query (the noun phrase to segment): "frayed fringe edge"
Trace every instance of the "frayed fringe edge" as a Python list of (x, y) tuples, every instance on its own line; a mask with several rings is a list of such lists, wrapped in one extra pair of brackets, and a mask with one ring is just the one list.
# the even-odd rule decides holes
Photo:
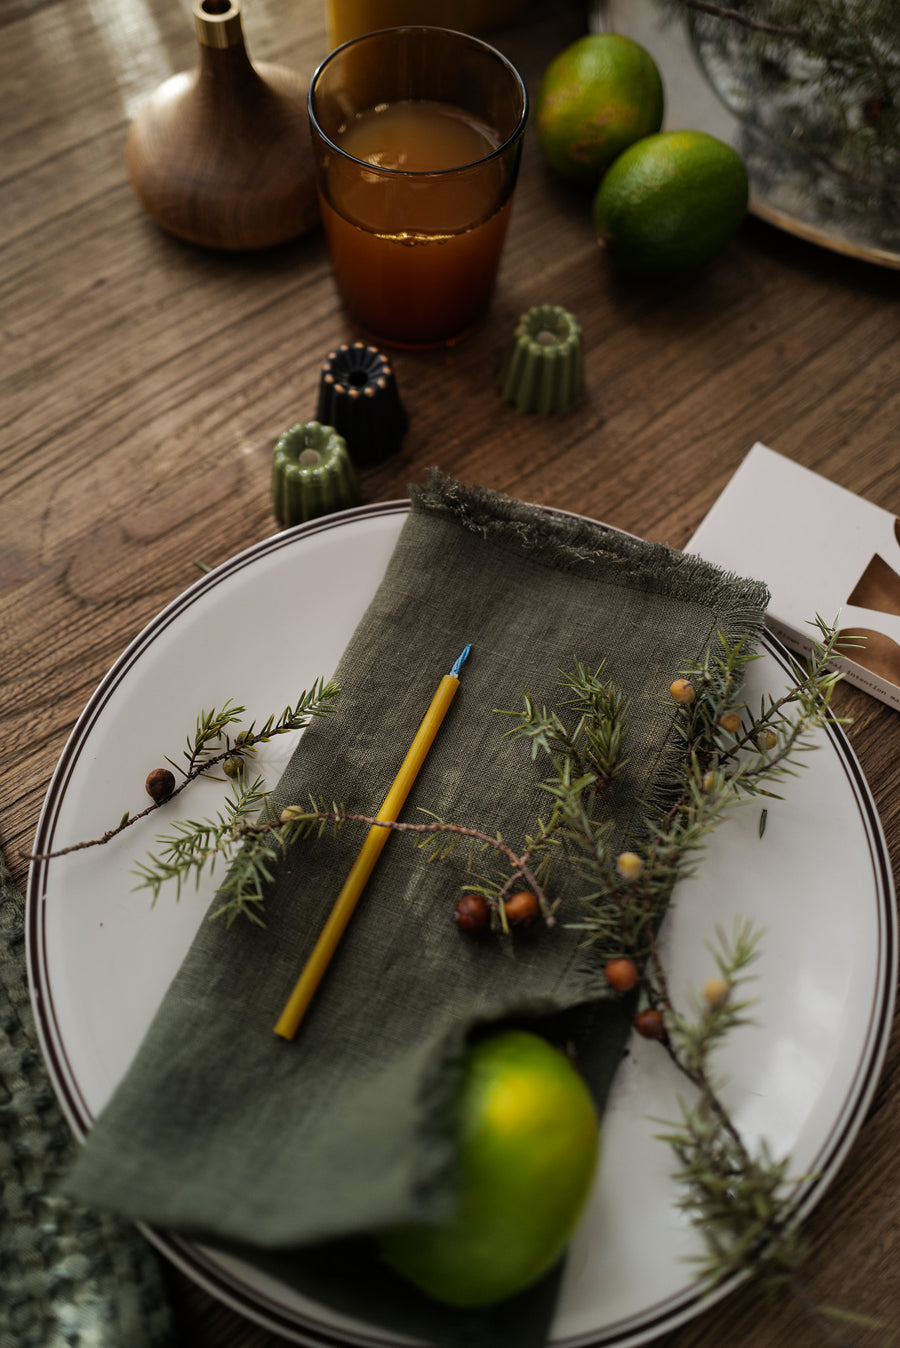
[(770, 592), (764, 582), (735, 575), (695, 555), (677, 551), (664, 544), (645, 541), (587, 519), (520, 501), (481, 486), (463, 484), (433, 468), (429, 470), (426, 486), (409, 488), (413, 510), (448, 518), (481, 537), (499, 543), (535, 561), (584, 576), (591, 575), (662, 593), (677, 599), (697, 602), (712, 610), (727, 610), (721, 629), (730, 641), (744, 634), (755, 639), (761, 632)]

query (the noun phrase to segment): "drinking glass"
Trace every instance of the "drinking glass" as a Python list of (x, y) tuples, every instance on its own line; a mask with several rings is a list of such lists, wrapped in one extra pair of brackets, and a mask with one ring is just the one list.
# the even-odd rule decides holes
[(436, 346), (459, 339), (475, 326), (489, 305), (506, 235), (528, 109), (524, 82), (506, 57), (481, 40), (459, 32), (426, 26), (407, 26), (368, 33), (337, 48), (319, 65), (310, 83), (309, 108), (322, 216), (334, 276), (345, 310), (368, 337), (406, 348)]

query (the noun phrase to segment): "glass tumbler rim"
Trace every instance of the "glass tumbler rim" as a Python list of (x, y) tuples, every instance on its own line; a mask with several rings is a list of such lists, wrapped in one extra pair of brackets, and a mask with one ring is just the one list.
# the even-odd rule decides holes
[[(434, 25), (416, 24), (405, 24), (374, 30), (349, 39), (331, 51), (317, 65), (310, 80), (307, 95), (307, 106), (311, 128), (327, 147), (347, 161), (358, 164), (368, 171), (390, 177), (415, 178), (443, 177), (469, 171), (505, 154), (523, 134), (530, 110), (528, 92), (523, 78), (513, 63), (498, 49), (474, 35)], [(514, 129), (488, 154), (462, 164), (440, 169), (415, 170), (374, 165), (351, 154), (324, 131), (314, 110), (313, 102), (315, 90), (320, 77), (335, 57), (347, 49), (388, 33), (397, 34), (419, 32), (450, 34), (496, 58), (512, 77), (520, 93), (521, 109)]]

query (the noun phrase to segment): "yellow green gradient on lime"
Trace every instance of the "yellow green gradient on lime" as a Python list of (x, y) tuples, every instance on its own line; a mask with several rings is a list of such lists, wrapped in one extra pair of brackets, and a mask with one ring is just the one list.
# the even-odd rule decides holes
[(545, 69), (534, 104), (538, 142), (549, 166), (567, 179), (594, 184), (616, 157), (636, 140), (660, 130), (664, 108), (664, 93), (660, 72), (653, 58), (640, 44), (621, 34), (606, 33), (583, 36), (559, 53)]
[(624, 151), (604, 176), (593, 202), (593, 219), (599, 238), (613, 263), (625, 272), (642, 279), (661, 279), (689, 273), (711, 260), (734, 235), (746, 213), (749, 193), (747, 169), (736, 149), (717, 138), (697, 130), (671, 130), (645, 138)]
[(460, 1175), (457, 1210), (449, 1221), (436, 1226), (416, 1224), (380, 1234), (381, 1254), (395, 1270), (434, 1299), (460, 1307), (480, 1307), (506, 1299), (535, 1282), (559, 1260), (577, 1225), (592, 1186), (599, 1148), (599, 1126), (594, 1104), (582, 1077), (567, 1056), (538, 1035), (522, 1030), (505, 1030), (475, 1043), (467, 1052), (457, 1113)]

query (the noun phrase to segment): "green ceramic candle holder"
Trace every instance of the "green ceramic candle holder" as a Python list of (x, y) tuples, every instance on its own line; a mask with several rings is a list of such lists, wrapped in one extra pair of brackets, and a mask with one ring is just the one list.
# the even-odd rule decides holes
[(344, 440), (333, 428), (314, 421), (293, 426), (280, 437), (273, 450), (272, 489), (274, 512), (280, 524), (287, 527), (358, 504), (361, 498), (355, 471)]
[(500, 383), (503, 398), (522, 412), (557, 413), (566, 410), (580, 393), (583, 378), (582, 334), (579, 322), (572, 314), (559, 306), (541, 305), (528, 310), (518, 321), (503, 367)]

